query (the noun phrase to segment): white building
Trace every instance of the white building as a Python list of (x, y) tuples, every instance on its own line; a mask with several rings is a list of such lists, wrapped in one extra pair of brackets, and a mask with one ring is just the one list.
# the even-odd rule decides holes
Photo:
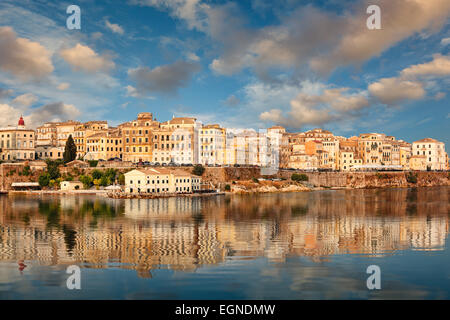
[(182, 171), (173, 171), (162, 168), (153, 168), (149, 169), (139, 169), (133, 170), (125, 174), (125, 191), (128, 193), (155, 193), (159, 194), (164, 193), (191, 193), (199, 191), (201, 187), (201, 178)]
[(412, 156), (426, 156), (426, 161), (427, 169), (432, 170), (447, 170), (447, 164), (448, 158), (445, 149), (445, 145), (444, 143), (431, 138), (426, 138), (412, 143)]

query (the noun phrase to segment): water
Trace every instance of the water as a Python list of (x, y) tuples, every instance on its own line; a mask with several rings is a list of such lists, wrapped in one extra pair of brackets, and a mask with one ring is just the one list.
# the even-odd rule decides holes
[[(179, 198), (144, 200), (117, 200), (86, 196), (0, 196), (0, 299), (450, 299), (450, 255), (448, 235), (449, 229), (450, 187), (417, 189), (347, 190), (241, 196), (223, 196), (200, 199)], [(68, 290), (66, 267), (77, 264), (81, 269), (81, 290)], [(381, 290), (368, 290), (366, 267), (377, 264), (381, 269)]]

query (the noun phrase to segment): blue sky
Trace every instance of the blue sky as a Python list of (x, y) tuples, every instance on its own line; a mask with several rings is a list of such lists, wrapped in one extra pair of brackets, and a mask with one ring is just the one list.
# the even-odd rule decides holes
[[(45, 121), (75, 119), (83, 121), (106, 119), (113, 125), (133, 119), (140, 112), (152, 112), (158, 120), (164, 121), (174, 116), (195, 116), (204, 123), (218, 123), (227, 127), (265, 128), (274, 124), (284, 125), (291, 131), (302, 131), (316, 127), (332, 130), (336, 135), (349, 136), (365, 132), (383, 132), (411, 142), (428, 136), (449, 143), (450, 31), (450, 3), (444, 0), (352, 1), (323, 0), (317, 1), (280, 0), (274, 3), (260, 0), (226, 1), (177, 0), (78, 1), (74, 2), (33, 0), (2, 0), (0, 8), (0, 112), (5, 116), (0, 121), (1, 126), (17, 122), (17, 117), (23, 114), (28, 124), (37, 125)], [(366, 26), (366, 7), (376, 2), (381, 8), (381, 30), (368, 30)], [(66, 25), (66, 9), (71, 3), (81, 7), (81, 30), (67, 30)]]

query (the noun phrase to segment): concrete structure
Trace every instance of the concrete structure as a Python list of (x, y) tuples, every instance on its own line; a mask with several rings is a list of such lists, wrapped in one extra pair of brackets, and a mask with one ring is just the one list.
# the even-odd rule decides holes
[(60, 184), (60, 189), (63, 191), (68, 191), (79, 190), (83, 189), (83, 183), (79, 181), (62, 181)]

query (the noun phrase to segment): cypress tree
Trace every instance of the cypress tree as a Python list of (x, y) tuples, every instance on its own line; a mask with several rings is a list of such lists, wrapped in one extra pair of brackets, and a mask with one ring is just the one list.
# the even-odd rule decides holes
[(76, 159), (77, 151), (76, 146), (73, 139), (71, 135), (70, 134), (66, 142), (63, 158), (64, 158), (64, 163), (67, 163), (72, 161)]

